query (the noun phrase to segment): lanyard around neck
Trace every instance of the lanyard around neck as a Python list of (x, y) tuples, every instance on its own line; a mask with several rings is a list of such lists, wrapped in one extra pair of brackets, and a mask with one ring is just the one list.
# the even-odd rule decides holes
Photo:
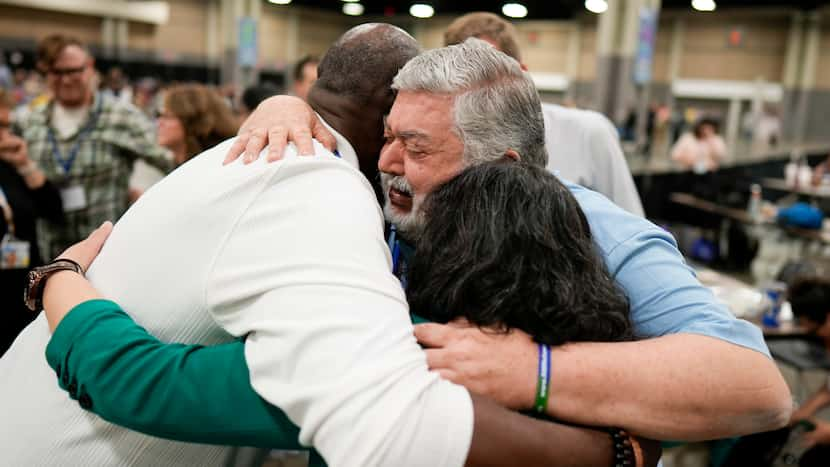
[(390, 232), (388, 240), (388, 246), (390, 250), (392, 257), (392, 269), (393, 275), (398, 276), (400, 272), (399, 267), (401, 251), (400, 243), (397, 237), (397, 230), (394, 224), (390, 226)]
[(67, 157), (64, 157), (59, 147), (53, 128), (49, 124), (48, 129), (48, 137), (51, 145), (54, 158), (61, 166), (64, 170), (65, 175), (69, 174), (76, 159), (81, 146), (93, 129), (99, 117), (101, 109), (101, 98), (99, 98), (94, 111), (90, 116), (88, 121), (84, 127), (79, 131), (75, 142), (69, 151)]

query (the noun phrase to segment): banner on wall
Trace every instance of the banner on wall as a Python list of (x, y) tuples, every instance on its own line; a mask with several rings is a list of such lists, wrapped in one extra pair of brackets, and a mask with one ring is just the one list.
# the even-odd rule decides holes
[(654, 51), (656, 40), (658, 16), (658, 10), (651, 8), (645, 7), (640, 10), (639, 17), (639, 28), (638, 39), (633, 72), (633, 79), (636, 84), (641, 85), (651, 82), (652, 78), (652, 70)]
[(255, 19), (251, 17), (240, 17), (238, 23), (238, 37), (237, 60), (238, 65), (244, 67), (252, 67), (256, 66), (258, 57), (257, 42), (257, 24)]

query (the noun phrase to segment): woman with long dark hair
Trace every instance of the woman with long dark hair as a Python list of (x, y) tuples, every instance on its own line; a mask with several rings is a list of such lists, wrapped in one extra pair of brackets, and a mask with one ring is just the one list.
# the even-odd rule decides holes
[(633, 339), (627, 298), (610, 276), (592, 239), (588, 222), (573, 195), (556, 177), (544, 169), (526, 164), (512, 162), (479, 165), (469, 168), (428, 196), (422, 211), (427, 221), (418, 238), (414, 258), (409, 270), (407, 296), (411, 311), (432, 321), (445, 322), (462, 317), (476, 325), (506, 330), (512, 328), (521, 329), (543, 344), (558, 345), (575, 341), (619, 341)]

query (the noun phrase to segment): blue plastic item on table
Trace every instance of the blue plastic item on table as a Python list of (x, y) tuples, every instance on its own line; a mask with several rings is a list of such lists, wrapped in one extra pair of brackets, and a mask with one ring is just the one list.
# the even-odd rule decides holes
[(822, 229), (823, 214), (821, 210), (804, 202), (798, 202), (788, 207), (778, 211), (778, 220), (782, 225), (809, 229)]

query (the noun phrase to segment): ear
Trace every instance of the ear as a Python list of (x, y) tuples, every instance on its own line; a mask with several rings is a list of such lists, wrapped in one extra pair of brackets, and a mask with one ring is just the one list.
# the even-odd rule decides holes
[(504, 156), (514, 161), (521, 161), (521, 157), (518, 152), (512, 149), (507, 149), (505, 152)]

